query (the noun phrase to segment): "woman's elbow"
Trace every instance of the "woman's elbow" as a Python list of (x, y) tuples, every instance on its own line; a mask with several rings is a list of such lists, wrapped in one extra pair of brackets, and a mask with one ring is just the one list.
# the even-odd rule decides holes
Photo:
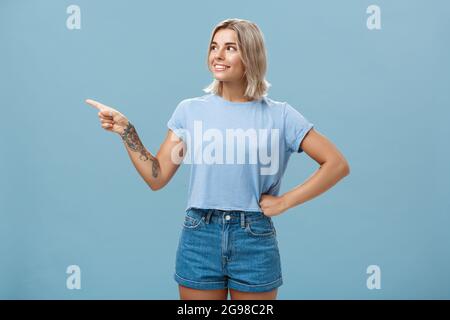
[(157, 191), (162, 189), (167, 185), (169, 181), (167, 180), (163, 180), (165, 181), (157, 181), (159, 182), (154, 181), (153, 183), (148, 183), (148, 184), (152, 191)]
[(164, 185), (153, 183), (147, 183), (151, 190), (153, 191), (157, 191), (163, 188), (164, 186)]
[(346, 176), (350, 174), (350, 167), (347, 161), (343, 161), (340, 166), (344, 176)]
[(329, 165), (332, 166), (335, 170), (340, 172), (343, 176), (346, 176), (350, 174), (350, 167), (348, 163), (345, 158), (341, 157), (339, 157), (332, 160), (326, 162), (331, 164)]
[(157, 191), (161, 189), (155, 186), (149, 185), (149, 186), (152, 191)]

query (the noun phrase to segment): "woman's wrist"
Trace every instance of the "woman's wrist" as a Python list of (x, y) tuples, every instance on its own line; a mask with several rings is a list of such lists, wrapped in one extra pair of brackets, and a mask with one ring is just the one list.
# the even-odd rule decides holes
[(280, 196), (282, 204), (282, 207), (284, 208), (284, 212), (285, 211), (291, 208), (294, 205), (292, 205), (289, 193), (286, 193)]
[(127, 119), (123, 126), (122, 132), (120, 132), (118, 133), (121, 138), (125, 141), (126, 137), (132, 132), (136, 132), (135, 128), (132, 123), (128, 120)]

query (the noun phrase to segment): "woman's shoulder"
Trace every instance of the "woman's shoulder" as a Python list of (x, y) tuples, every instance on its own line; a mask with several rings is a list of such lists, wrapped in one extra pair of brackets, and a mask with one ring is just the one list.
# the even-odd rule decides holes
[(186, 98), (182, 99), (179, 103), (179, 105), (187, 106), (190, 105), (194, 104), (203, 103), (210, 101), (212, 97), (212, 94), (204, 94), (204, 95)]
[(283, 107), (286, 103), (285, 101), (281, 101), (273, 99), (267, 96), (264, 96), (263, 99), (268, 106), (274, 107), (283, 108)]
[(288, 102), (285, 100), (276, 100), (266, 97), (266, 100), (268, 105), (273, 107), (280, 111), (285, 115), (294, 112), (300, 112), (298, 106), (297, 108), (296, 104), (292, 104)]

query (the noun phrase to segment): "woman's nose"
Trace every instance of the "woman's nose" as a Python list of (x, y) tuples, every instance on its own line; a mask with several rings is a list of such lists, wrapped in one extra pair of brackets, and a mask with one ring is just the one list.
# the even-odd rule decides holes
[(220, 59), (218, 60), (222, 60), (224, 59), (224, 55), (223, 51), (224, 53), (223, 49), (219, 49), (216, 53), (215, 58)]

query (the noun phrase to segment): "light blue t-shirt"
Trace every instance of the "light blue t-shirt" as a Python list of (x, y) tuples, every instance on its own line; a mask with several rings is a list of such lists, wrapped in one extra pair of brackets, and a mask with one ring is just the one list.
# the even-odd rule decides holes
[(313, 126), (305, 117), (288, 103), (275, 101), (267, 97), (247, 102), (231, 102), (218, 95), (210, 93), (200, 97), (185, 99), (179, 103), (167, 124), (168, 128), (184, 141), (187, 146), (183, 163), (191, 166), (188, 192), (187, 211), (190, 207), (212, 209), (254, 211), (262, 212), (259, 203), (262, 194), (279, 195), (281, 179), (285, 171), (290, 155), (294, 152), (302, 152), (299, 145), (307, 133)]

